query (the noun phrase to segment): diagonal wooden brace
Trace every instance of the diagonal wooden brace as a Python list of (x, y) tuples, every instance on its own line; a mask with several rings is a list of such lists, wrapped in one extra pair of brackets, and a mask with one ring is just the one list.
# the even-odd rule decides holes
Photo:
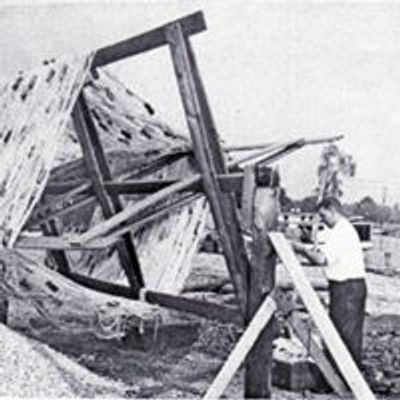
[[(81, 145), (87, 169), (92, 181), (93, 189), (100, 204), (104, 217), (109, 218), (122, 210), (122, 204), (117, 196), (109, 196), (104, 187), (104, 180), (110, 180), (112, 177), (95, 127), (93, 122), (90, 117), (89, 111), (82, 92), (73, 111), (73, 120)], [(139, 262), (134, 245), (128, 232), (123, 238), (123, 241), (117, 243), (116, 246), (120, 259), (121, 265), (124, 270), (130, 285), (134, 293), (138, 294), (139, 290), (144, 284)]]

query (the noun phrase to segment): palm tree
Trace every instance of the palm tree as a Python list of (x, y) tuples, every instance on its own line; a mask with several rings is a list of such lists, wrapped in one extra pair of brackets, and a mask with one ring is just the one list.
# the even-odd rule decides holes
[(343, 182), (343, 178), (348, 177), (354, 177), (356, 169), (356, 164), (354, 161), (352, 156), (341, 151), (336, 144), (328, 144), (322, 151), (320, 164), (318, 167), (318, 186), (316, 190), (317, 192), (318, 202), (327, 196), (332, 196), (340, 198), (343, 194), (342, 188)]
[[(352, 156), (341, 151), (336, 144), (329, 144), (323, 148), (321, 155), (320, 163), (318, 167), (318, 187), (316, 188), (317, 198), (317, 203), (321, 201), (324, 197), (331, 196), (339, 198), (343, 195), (343, 178), (355, 176), (356, 166)], [(316, 247), (316, 237), (318, 223), (317, 218), (313, 218), (312, 235), (312, 241)]]

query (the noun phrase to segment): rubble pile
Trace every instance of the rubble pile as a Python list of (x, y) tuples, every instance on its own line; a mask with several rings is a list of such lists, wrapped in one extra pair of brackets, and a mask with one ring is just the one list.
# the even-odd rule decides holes
[(400, 394), (400, 316), (382, 316), (376, 318), (368, 324), (365, 337), (364, 364), (366, 377), (374, 392), (378, 394), (396, 397), (397, 399)]

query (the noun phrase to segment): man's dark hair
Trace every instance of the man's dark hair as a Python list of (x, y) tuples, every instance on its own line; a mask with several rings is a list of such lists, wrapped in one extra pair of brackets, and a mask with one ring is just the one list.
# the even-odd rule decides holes
[(317, 204), (316, 209), (318, 211), (321, 209), (333, 209), (337, 211), (340, 211), (341, 209), (341, 204), (339, 200), (335, 197), (330, 196), (323, 199)]

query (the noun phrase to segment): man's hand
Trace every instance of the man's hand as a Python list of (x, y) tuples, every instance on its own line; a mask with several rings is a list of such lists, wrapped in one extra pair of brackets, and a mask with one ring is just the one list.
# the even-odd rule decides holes
[(323, 253), (311, 249), (306, 245), (300, 242), (296, 241), (290, 241), (291, 245), (295, 252), (299, 253), (306, 258), (312, 263), (318, 265), (326, 265), (327, 262), (326, 258)]
[(304, 244), (298, 241), (290, 240), (290, 243), (295, 252), (297, 252), (304, 253), (305, 249), (306, 248)]

